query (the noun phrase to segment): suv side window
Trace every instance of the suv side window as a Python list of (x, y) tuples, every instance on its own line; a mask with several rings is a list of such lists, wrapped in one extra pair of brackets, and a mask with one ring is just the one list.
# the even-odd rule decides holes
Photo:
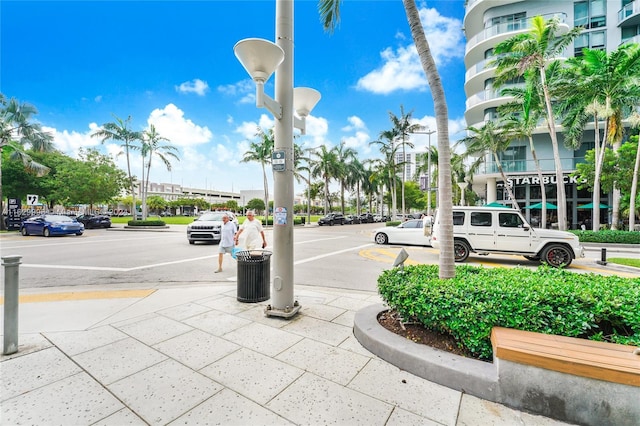
[(481, 226), (488, 227), (492, 226), (492, 212), (471, 212), (471, 226)]
[(519, 215), (512, 213), (499, 213), (499, 226), (501, 227), (518, 228), (523, 226), (523, 222)]
[(454, 211), (453, 214), (453, 225), (456, 226), (460, 226), (464, 225), (465, 212)]

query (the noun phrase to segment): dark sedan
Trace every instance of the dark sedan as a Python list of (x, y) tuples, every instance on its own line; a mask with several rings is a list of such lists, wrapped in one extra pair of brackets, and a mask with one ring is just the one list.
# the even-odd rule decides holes
[(24, 236), (33, 235), (41, 235), (47, 237), (55, 235), (65, 235), (69, 234), (82, 235), (84, 230), (84, 225), (75, 219), (65, 215), (47, 214), (35, 216), (22, 222), (20, 229), (21, 234)]
[(75, 218), (85, 226), (85, 229), (98, 228), (110, 228), (112, 224), (109, 216), (105, 215), (98, 215), (84, 214), (86, 215), (81, 215)]

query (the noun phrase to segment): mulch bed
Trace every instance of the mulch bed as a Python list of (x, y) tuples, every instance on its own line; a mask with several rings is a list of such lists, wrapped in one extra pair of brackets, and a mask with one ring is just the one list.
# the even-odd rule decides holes
[(458, 347), (455, 339), (450, 335), (437, 332), (431, 330), (418, 323), (407, 323), (403, 325), (400, 319), (400, 315), (395, 311), (384, 311), (378, 317), (378, 321), (383, 327), (392, 332), (408, 339), (418, 344), (423, 344), (438, 349), (469, 358), (479, 359), (472, 354), (468, 350)]

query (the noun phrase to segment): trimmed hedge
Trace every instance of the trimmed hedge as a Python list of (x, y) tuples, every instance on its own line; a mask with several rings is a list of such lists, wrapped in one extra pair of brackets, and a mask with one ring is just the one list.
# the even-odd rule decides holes
[(578, 236), (581, 242), (609, 243), (628, 244), (640, 244), (640, 232), (634, 231), (607, 230), (593, 231), (588, 231), (570, 231)]
[(640, 278), (633, 279), (592, 274), (580, 274), (543, 266), (534, 271), (524, 268), (486, 268), (463, 265), (456, 267), (456, 277), (448, 280), (438, 279), (438, 265), (405, 266), (404, 272), (397, 268), (385, 271), (378, 279), (378, 288), (383, 299), (390, 308), (399, 312), (405, 321), (418, 321), (431, 330), (452, 335), (460, 346), (482, 359), (492, 360), (491, 327), (499, 326), (529, 331), (640, 346)]
[(166, 224), (164, 221), (155, 219), (149, 219), (145, 220), (129, 220), (127, 224), (129, 226), (165, 226)]

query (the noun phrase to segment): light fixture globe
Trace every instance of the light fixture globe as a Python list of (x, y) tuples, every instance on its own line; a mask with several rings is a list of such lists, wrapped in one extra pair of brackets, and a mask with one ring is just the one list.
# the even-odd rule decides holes
[(293, 98), (295, 112), (301, 117), (306, 117), (319, 101), (321, 97), (320, 92), (314, 89), (306, 87), (298, 87), (294, 89), (294, 94)]
[(245, 69), (254, 81), (263, 83), (267, 81), (284, 59), (284, 51), (274, 43), (267, 40), (256, 38), (250, 38), (239, 41), (234, 47), (234, 53)]

